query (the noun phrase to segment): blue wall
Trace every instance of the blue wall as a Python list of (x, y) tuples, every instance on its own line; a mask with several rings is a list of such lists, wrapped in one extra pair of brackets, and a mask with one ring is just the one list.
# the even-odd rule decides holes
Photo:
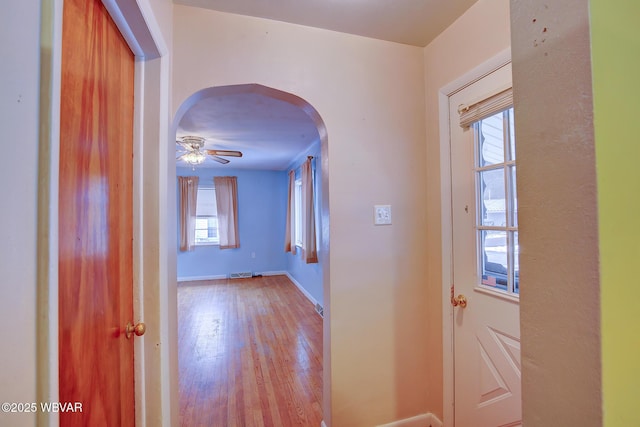
[[(231, 169), (198, 168), (194, 171), (190, 168), (177, 168), (178, 176), (199, 176), (200, 183), (213, 184), (213, 176), (237, 176), (238, 184), (238, 212), (240, 248), (220, 250), (218, 246), (197, 246), (193, 252), (178, 252), (177, 267), (178, 279), (227, 276), (231, 273), (249, 271), (256, 273), (272, 271), (286, 271), (287, 260), (284, 250), (284, 239), (286, 215), (287, 177), (285, 171), (266, 171)], [(251, 258), (254, 252), (256, 258)]]
[[(296, 281), (306, 290), (309, 295), (323, 306), (322, 254), (319, 254), (319, 262), (315, 264), (306, 264), (301, 257), (301, 252), (299, 249), (295, 255), (286, 252), (286, 270), (291, 276)], [(293, 161), (288, 170), (296, 169), (296, 178), (300, 178), (300, 166), (306, 159), (308, 155), (315, 156), (311, 163), (314, 165), (316, 190), (315, 197), (316, 231), (317, 247), (321, 248), (321, 235), (320, 231), (322, 226), (321, 219), (322, 182), (320, 162), (320, 148), (319, 144), (315, 144), (310, 150), (304, 153)]]
[(320, 165), (320, 144), (315, 144), (312, 148), (295, 159), (286, 171), (273, 171), (209, 168), (177, 168), (177, 176), (190, 176), (197, 175), (202, 183), (213, 184), (213, 176), (238, 176), (238, 211), (240, 242), (240, 248), (220, 250), (218, 246), (196, 246), (195, 250), (190, 252), (178, 252), (177, 269), (179, 280), (227, 277), (230, 273), (250, 271), (254, 273), (273, 272), (287, 272), (312, 299), (323, 305), (322, 255), (317, 264), (306, 264), (301, 258), (300, 249), (295, 256), (284, 252), (284, 238), (286, 217), (288, 182), (288, 170), (295, 169), (297, 178), (300, 176), (300, 166), (308, 154), (314, 156), (316, 191), (315, 197), (316, 227), (317, 243), (320, 248), (322, 184)]

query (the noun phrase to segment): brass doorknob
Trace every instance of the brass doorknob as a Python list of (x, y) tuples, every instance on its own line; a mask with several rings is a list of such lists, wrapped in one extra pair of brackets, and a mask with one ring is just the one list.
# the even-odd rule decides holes
[(454, 307), (459, 306), (464, 309), (467, 305), (467, 301), (466, 297), (462, 294), (460, 294), (456, 297), (451, 296), (451, 303)]
[(132, 334), (134, 334), (137, 336), (143, 336), (146, 331), (146, 326), (143, 322), (137, 323), (135, 326), (132, 322), (128, 322), (125, 329), (125, 334), (127, 339), (130, 339)]

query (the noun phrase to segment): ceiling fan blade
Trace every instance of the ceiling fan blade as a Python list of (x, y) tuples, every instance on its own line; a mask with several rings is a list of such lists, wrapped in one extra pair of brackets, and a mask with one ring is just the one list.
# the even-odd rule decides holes
[(219, 157), (215, 155), (211, 155), (212, 159), (222, 164), (226, 164), (229, 163), (229, 160)]
[(237, 157), (241, 157), (243, 156), (242, 152), (233, 150), (221, 150), (214, 149), (210, 150), (206, 150), (208, 154), (212, 155), (213, 156), (220, 156)]

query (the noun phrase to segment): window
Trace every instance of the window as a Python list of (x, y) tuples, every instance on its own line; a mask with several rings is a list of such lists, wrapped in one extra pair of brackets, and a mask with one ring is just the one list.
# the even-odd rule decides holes
[(516, 156), (514, 130), (513, 107), (474, 123), (476, 155), (475, 171), (477, 191), (477, 204), (478, 208), (476, 224), (479, 272), (482, 286), (498, 289), (511, 294), (519, 294), (518, 233), (516, 179)]
[(197, 194), (196, 219), (195, 230), (195, 245), (210, 245), (219, 244), (218, 229), (217, 212), (215, 190), (213, 187), (198, 187)]
[(294, 211), (295, 216), (294, 221), (295, 245), (301, 248), (303, 243), (302, 234), (302, 194), (301, 196), (302, 182), (300, 178), (295, 181), (294, 202)]

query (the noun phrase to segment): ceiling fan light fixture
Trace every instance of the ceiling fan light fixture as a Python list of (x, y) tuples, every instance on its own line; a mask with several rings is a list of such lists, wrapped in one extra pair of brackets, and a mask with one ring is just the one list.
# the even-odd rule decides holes
[(199, 150), (203, 148), (204, 146), (205, 139), (201, 137), (197, 136), (185, 136), (181, 138), (181, 142), (184, 147), (191, 150)]
[(206, 158), (206, 154), (200, 151), (192, 151), (187, 153), (182, 156), (182, 160), (183, 160), (192, 165), (197, 165), (203, 163)]
[(177, 158), (178, 161), (183, 161), (192, 166), (194, 170), (196, 165), (202, 164), (207, 158), (208, 155), (215, 161), (222, 164), (226, 164), (230, 161), (223, 157), (229, 156), (232, 157), (242, 157), (243, 155), (241, 151), (232, 150), (204, 149), (205, 138), (197, 136), (184, 136), (176, 140), (176, 142), (182, 149), (188, 151)]

